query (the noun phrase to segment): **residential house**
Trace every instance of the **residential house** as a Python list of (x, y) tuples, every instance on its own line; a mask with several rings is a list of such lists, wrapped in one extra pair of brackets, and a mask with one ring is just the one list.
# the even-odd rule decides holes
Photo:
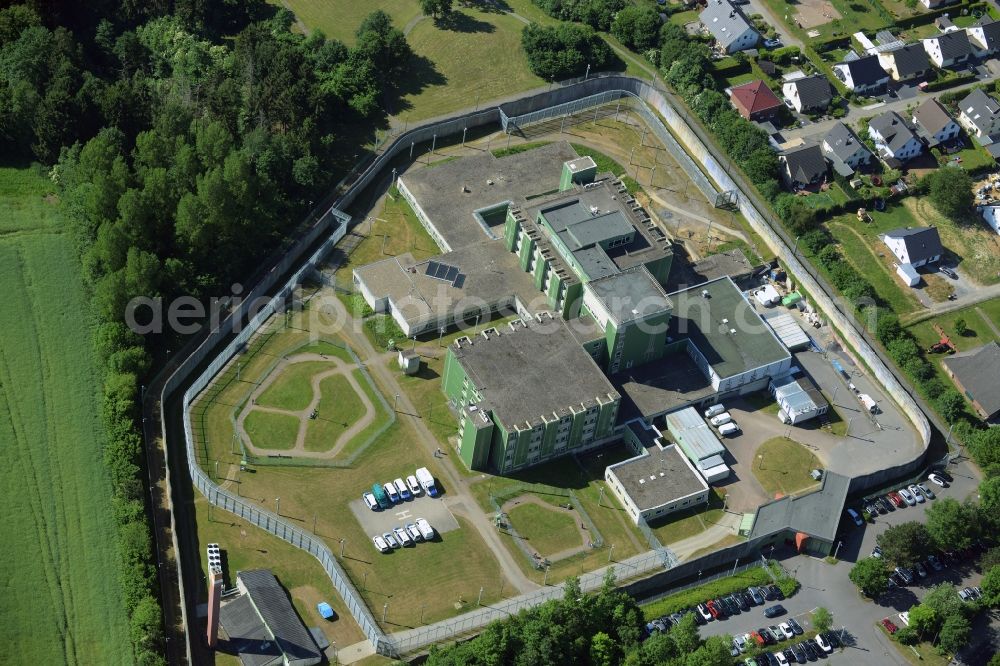
[(849, 177), (861, 168), (870, 164), (873, 154), (854, 132), (842, 122), (838, 122), (824, 137), (821, 146), (822, 152), (830, 161), (835, 171), (845, 177)]
[(733, 87), (730, 92), (730, 101), (743, 117), (749, 120), (759, 122), (767, 122), (776, 120), (783, 107), (783, 103), (762, 80), (757, 80), (742, 85)]
[(792, 149), (778, 156), (783, 180), (790, 189), (795, 190), (820, 183), (826, 178), (828, 165), (819, 145), (813, 144)]
[(942, 360), (946, 372), (960, 390), (966, 395), (981, 418), (988, 421), (993, 420), (1000, 414), (1000, 345), (995, 341), (965, 352), (957, 353)]
[(705, 9), (700, 13), (699, 18), (701, 22), (714, 38), (718, 47), (726, 53), (734, 53), (755, 47), (760, 39), (760, 35), (755, 28), (752, 21), (746, 16), (740, 7), (727, 0), (709, 0)]
[(881, 239), (901, 264), (908, 264), (915, 268), (938, 262), (942, 256), (944, 251), (937, 228), (932, 226), (929, 227), (916, 227), (898, 228), (882, 235)]
[(921, 154), (923, 150), (923, 143), (919, 140), (911, 127), (895, 112), (886, 112), (872, 119), (869, 124), (869, 135), (875, 143), (879, 156), (891, 166), (895, 167), (910, 159)]
[(1000, 235), (1000, 204), (988, 204), (977, 208), (987, 224), (996, 232)]
[(900, 82), (927, 76), (931, 69), (930, 60), (926, 51), (921, 43), (915, 43), (878, 54), (880, 64), (894, 81)]
[(923, 45), (932, 63), (940, 68), (952, 67), (966, 62), (973, 55), (973, 49), (967, 33), (963, 31), (954, 31), (939, 34), (922, 40)]
[(960, 123), (970, 134), (978, 139), (981, 143), (986, 144), (992, 143), (992, 136), (1000, 131), (1000, 103), (980, 89), (975, 89), (959, 103), (960, 112), (958, 119)]
[(913, 124), (917, 129), (919, 135), (927, 141), (928, 146), (933, 147), (956, 138), (962, 129), (942, 105), (935, 98), (930, 98), (915, 109), (912, 119)]
[(823, 75), (813, 75), (784, 82), (782, 90), (786, 99), (790, 100), (794, 109), (799, 112), (805, 112), (824, 111), (832, 101), (833, 91), (829, 82)]
[(834, 65), (833, 69), (835, 76), (843, 82), (846, 88), (860, 95), (870, 95), (884, 90), (889, 80), (889, 74), (880, 66), (878, 55), (870, 55)]
[(988, 21), (985, 18), (978, 23), (970, 27), (966, 30), (974, 51), (978, 57), (985, 57), (997, 53), (1000, 49), (1000, 21)]
[(950, 3), (956, 0), (919, 0), (920, 4), (927, 9), (934, 9)]

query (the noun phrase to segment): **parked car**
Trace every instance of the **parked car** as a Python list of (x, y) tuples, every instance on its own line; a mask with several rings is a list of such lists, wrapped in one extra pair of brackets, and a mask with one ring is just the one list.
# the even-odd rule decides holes
[(900, 497), (904, 500), (907, 505), (912, 506), (916, 505), (916, 500), (908, 490), (901, 488), (897, 492)]
[(934, 492), (930, 490), (926, 483), (922, 482), (915, 485), (920, 489), (920, 490), (928, 499), (933, 500), (937, 498)]
[(423, 536), (418, 529), (414, 523), (407, 523), (404, 527), (407, 532), (415, 542), (423, 541)]
[(803, 629), (792, 616), (787, 621), (787, 622), (792, 630), (797, 636), (803, 634)]
[(410, 491), (414, 497), (420, 496), (423, 492), (422, 488), (414, 475), (408, 475), (406, 478), (406, 483)]
[(895, 511), (895, 506), (887, 498), (883, 497), (879, 497), (876, 501), (886, 512)]
[(906, 569), (898, 566), (894, 569), (894, 573), (907, 585), (913, 584), (914, 580), (913, 575)]
[(923, 503), (927, 500), (923, 495), (919, 489), (915, 484), (911, 484), (907, 490), (912, 494), (914, 498), (917, 503)]
[(404, 501), (413, 499), (413, 495), (407, 487), (402, 478), (398, 478), (393, 481), (396, 489), (400, 496)]
[(937, 485), (941, 487), (947, 487), (947, 483), (943, 477), (935, 472), (928, 475), (928, 480)]
[(820, 656), (820, 652), (815, 645), (814, 641), (810, 640), (806, 640), (798, 644), (803, 648), (806, 653), (809, 660), (815, 660)]
[(764, 637), (758, 631), (750, 632), (750, 639), (754, 641), (758, 647), (762, 647), (762, 646), (766, 645), (766, 641)]
[(718, 427), (730, 422), (732, 419), (731, 415), (726, 411), (711, 418), (710, 422), (712, 426)]
[(903, 612), (899, 613), (899, 618), (904, 626), (909, 626), (909, 614), (908, 610)]
[(856, 526), (863, 526), (864, 522), (858, 512), (851, 508), (847, 508), (846, 513)]
[(379, 511), (380, 507), (374, 495), (369, 492), (365, 492), (362, 497), (365, 503), (371, 511)]
[(945, 275), (953, 279), (958, 279), (958, 275), (955, 271), (948, 267), (943, 265), (939, 265), (939, 271)]
[(891, 492), (886, 495), (891, 504), (897, 508), (905, 508), (906, 504), (899, 495), (899, 494), (895, 492)]
[(836, 648), (840, 646), (840, 641), (835, 632), (828, 631), (823, 633), (823, 636), (825, 640), (832, 648)]
[(714, 619), (722, 619), (720, 611), (716, 607), (713, 600), (712, 602), (711, 600), (705, 603), (706, 608)]
[(889, 618), (885, 618), (880, 622), (888, 632), (891, 635), (895, 634), (898, 628)]
[(781, 641), (785, 639), (785, 635), (779, 628), (777, 625), (770, 625), (768, 628), (769, 633), (770, 633), (776, 642)]
[(390, 532), (387, 532), (382, 535), (382, 538), (390, 548), (394, 549), (400, 547), (399, 543), (396, 540)]
[(881, 558), (882, 556), (882, 552), (880, 547), (876, 545), (872, 551), (871, 554), (872, 557)]
[(816, 644), (822, 652), (828, 654), (832, 652), (832, 647), (822, 634), (817, 634), (814, 639)]
[(391, 502), (395, 503), (399, 503), (401, 499), (393, 483), (385, 483), (383, 487)]
[(778, 651), (774, 653), (775, 660), (776, 659), (779, 666), (789, 666), (789, 659), (785, 656), (784, 651)]
[(797, 662), (801, 664), (806, 663), (807, 657), (805, 652), (801, 646), (797, 644), (791, 646), (791, 650)]
[(739, 425), (734, 422), (730, 422), (720, 426), (718, 430), (720, 435), (727, 436), (735, 434), (740, 431)]
[(709, 419), (724, 412), (725, 412), (725, 406), (721, 403), (710, 406), (704, 413), (705, 418)]
[(744, 652), (746, 648), (747, 642), (749, 639), (749, 634), (744, 634), (733, 637), (733, 642), (735, 646), (740, 653)]
[(775, 38), (772, 39), (766, 39), (763, 43), (766, 48), (774, 49), (782, 47), (782, 40)]
[(433, 528), (425, 518), (418, 518), (415, 522), (416, 526), (420, 531), (425, 540), (432, 540), (435, 536), (435, 532)]
[(757, 588), (751, 586), (747, 588), (748, 593), (753, 600), (755, 604), (759, 605), (764, 604), (765, 598), (760, 592)]
[(776, 617), (782, 615), (786, 612), (785, 608), (781, 604), (777, 604), (764, 609), (764, 615), (769, 618)]
[(968, 602), (973, 600), (973, 594), (970, 588), (964, 588), (958, 591), (958, 595), (963, 602)]
[(396, 538), (404, 547), (414, 545), (414, 542), (405, 528), (396, 526), (398, 527), (393, 528), (393, 532)]
[(917, 562), (915, 566), (916, 574), (921, 578), (926, 578), (928, 574), (926, 570), (921, 563)]
[(743, 593), (734, 593), (733, 597), (739, 606), (741, 611), (747, 612), (750, 609), (751, 605), (744, 597)]
[(787, 622), (780, 623), (778, 626), (783, 635), (785, 639), (792, 639), (795, 635), (791, 628)]
[(784, 596), (780, 589), (776, 585), (772, 584), (767, 587), (768, 592), (772, 595), (767, 598), (770, 599), (776, 599), (780, 600), (784, 599)]
[(697, 612), (699, 616), (703, 618), (707, 622), (713, 620), (714, 616), (710, 612), (706, 604), (702, 603), (697, 605)]
[(797, 662), (797, 660), (794, 654), (790, 648), (785, 648), (782, 653), (788, 663)]
[(372, 537), (375, 548), (382, 553), (389, 553), (392, 549), (388, 544), (383, 537), (379, 536)]

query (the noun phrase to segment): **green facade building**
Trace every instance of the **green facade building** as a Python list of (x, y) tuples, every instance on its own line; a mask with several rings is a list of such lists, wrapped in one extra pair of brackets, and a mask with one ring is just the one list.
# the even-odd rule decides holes
[(605, 375), (560, 319), (543, 318), (529, 323), (516, 321), (501, 329), (490, 329), (472, 338), (460, 338), (449, 348), (445, 363), (442, 387), (452, 405), (459, 413), (460, 456), (470, 469), (506, 473), (561, 456), (599, 446), (613, 439), (620, 397)]

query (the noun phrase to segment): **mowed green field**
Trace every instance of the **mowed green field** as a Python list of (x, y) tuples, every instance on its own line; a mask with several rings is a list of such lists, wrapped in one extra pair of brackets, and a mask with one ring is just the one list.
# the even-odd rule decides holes
[(91, 323), (71, 236), (62, 224), (51, 187), (43, 174), (25, 169), (0, 168), (0, 283), (4, 290), (4, 307), (0, 308), (0, 448), (5, 456), (0, 472), (3, 512), (0, 522), (0, 629), (5, 653), (17, 664), (120, 664), (132, 662), (127, 622), (117, 575), (116, 535), (110, 508), (110, 484), (101, 460), (102, 430), (98, 415), (100, 382), (91, 348)]
[(392, 19), (395, 26), (402, 30), (410, 20), (421, 15), (419, 3), (415, 0), (285, 0), (285, 3), (273, 2), (276, 6), (286, 5), (310, 30), (319, 29), (330, 39), (338, 39), (351, 46), (356, 40), (355, 31), (365, 17), (372, 12), (379, 10), (385, 11)]

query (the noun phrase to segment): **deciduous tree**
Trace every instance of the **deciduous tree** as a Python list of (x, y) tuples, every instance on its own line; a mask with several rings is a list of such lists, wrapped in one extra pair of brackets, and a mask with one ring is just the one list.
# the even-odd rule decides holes
[(884, 594), (888, 588), (890, 573), (888, 566), (882, 558), (869, 557), (861, 559), (854, 565), (849, 573), (850, 580), (855, 583), (863, 594), (872, 598), (877, 598)]

